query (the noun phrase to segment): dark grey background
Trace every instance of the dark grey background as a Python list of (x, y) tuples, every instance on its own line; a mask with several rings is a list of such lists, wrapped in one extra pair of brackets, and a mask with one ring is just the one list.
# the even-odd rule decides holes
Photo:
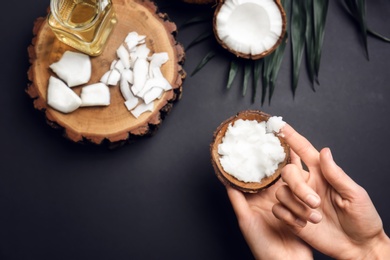
[[(369, 37), (370, 62), (364, 55), (358, 32), (338, 1), (330, 1), (320, 76), (320, 85), (312, 92), (305, 70), (302, 71), (295, 99), (290, 91), (291, 63), (288, 50), (281, 69), (272, 103), (261, 106), (257, 95), (255, 104), (251, 102), (251, 91), (243, 98), (239, 79), (228, 92), (225, 88), (230, 55), (217, 48), (219, 54), (196, 75), (185, 80), (182, 100), (178, 102), (155, 136), (116, 150), (110, 150), (71, 143), (46, 124), (43, 114), (33, 108), (32, 100), (26, 94), (28, 62), (27, 48), (31, 41), (33, 22), (37, 17), (45, 15), (50, 0), (3, 1), (0, 19), (3, 33), (0, 41), (2, 54), (0, 83), (2, 91), (0, 98), (1, 131), (0, 196), (0, 259), (252, 259), (251, 254), (238, 228), (235, 217), (223, 187), (214, 175), (210, 162), (209, 147), (213, 132), (220, 122), (244, 109), (261, 109), (268, 113), (281, 116), (319, 148), (330, 146), (337, 162), (360, 184), (368, 191), (383, 220), (386, 232), (390, 232), (389, 186), (390, 180), (389, 139), (390, 85), (390, 44)], [(369, 0), (367, 6), (369, 27), (386, 35), (390, 36), (390, 2), (383, 0)], [(195, 7), (171, 1), (156, 1), (177, 25), (212, 7)], [(189, 75), (204, 55), (212, 48), (216, 47), (214, 40), (209, 40), (187, 50), (185, 68)], [(209, 24), (202, 24), (179, 30), (178, 39), (185, 47), (203, 31), (210, 30)], [(328, 259), (317, 252), (316, 259)]]

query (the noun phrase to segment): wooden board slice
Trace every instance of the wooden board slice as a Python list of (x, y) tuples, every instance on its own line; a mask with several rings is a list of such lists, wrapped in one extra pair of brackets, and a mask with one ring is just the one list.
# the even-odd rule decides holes
[[(107, 142), (111, 145), (115, 145), (130, 142), (141, 137), (148, 136), (154, 133), (168, 112), (172, 109), (174, 102), (180, 99), (182, 91), (182, 85), (186, 75), (182, 67), (185, 57), (184, 49), (181, 44), (176, 41), (176, 25), (168, 19), (168, 15), (158, 12), (155, 4), (148, 0), (112, 0), (117, 17), (118, 23), (115, 27), (102, 54), (97, 57), (91, 57), (92, 67), (92, 75), (89, 84), (98, 82), (103, 74), (108, 71), (111, 63), (116, 58), (116, 51), (123, 42), (128, 33), (134, 31), (147, 36), (147, 45), (152, 53), (167, 52), (170, 60), (161, 67), (164, 77), (172, 84), (173, 90), (166, 92), (160, 100), (155, 101), (154, 111), (143, 114), (137, 119), (127, 110), (118, 86), (110, 86), (111, 104), (107, 107), (83, 107), (69, 114), (64, 114), (53, 109), (47, 105), (47, 94), (48, 80), (51, 75), (56, 76), (48, 66), (59, 60), (66, 50), (77, 51), (57, 40), (47, 23), (45, 17), (38, 18), (35, 22), (33, 32), (35, 36), (28, 50), (31, 65), (28, 72), (30, 83), (25, 91), (34, 101), (34, 108), (44, 112), (49, 125), (64, 129), (64, 136), (74, 142), (101, 144)], [(82, 86), (71, 88), (79, 95)]]

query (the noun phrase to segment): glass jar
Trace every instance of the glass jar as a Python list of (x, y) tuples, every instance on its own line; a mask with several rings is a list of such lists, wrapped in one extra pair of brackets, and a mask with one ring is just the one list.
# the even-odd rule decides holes
[(111, 0), (51, 0), (50, 7), (50, 12), (48, 16), (48, 23), (57, 38), (64, 43), (80, 51), (92, 56), (97, 56), (101, 54), (109, 36), (114, 26), (117, 22), (116, 16), (113, 8)]

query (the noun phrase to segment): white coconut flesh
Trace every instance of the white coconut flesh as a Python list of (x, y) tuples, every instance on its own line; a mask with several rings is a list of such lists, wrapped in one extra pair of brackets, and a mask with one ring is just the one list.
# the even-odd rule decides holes
[(216, 16), (216, 33), (219, 39), (230, 49), (236, 52), (251, 55), (258, 55), (270, 49), (278, 42), (283, 30), (283, 19), (281, 11), (276, 3), (272, 0), (226, 0)]

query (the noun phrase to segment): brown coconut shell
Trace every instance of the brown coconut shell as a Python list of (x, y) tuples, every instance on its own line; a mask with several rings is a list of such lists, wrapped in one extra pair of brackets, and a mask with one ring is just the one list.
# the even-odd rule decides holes
[(248, 120), (255, 120), (259, 122), (266, 121), (270, 118), (270, 115), (258, 110), (246, 110), (241, 112), (240, 112), (235, 116), (231, 117), (225, 121), (218, 127), (214, 133), (213, 140), (210, 146), (211, 158), (212, 163), (215, 173), (219, 179), (223, 184), (232, 186), (232, 187), (247, 193), (255, 193), (272, 185), (280, 178), (282, 168), (289, 162), (290, 158), (290, 148), (283, 138), (277, 135), (283, 147), (286, 154), (284, 161), (279, 164), (277, 169), (274, 174), (268, 177), (263, 178), (260, 182), (244, 182), (239, 180), (228, 173), (224, 170), (220, 162), (220, 156), (218, 153), (218, 145), (221, 143), (229, 125), (239, 119)]
[(239, 52), (235, 50), (232, 49), (225, 44), (222, 39), (219, 38), (217, 33), (216, 18), (222, 6), (225, 2), (225, 0), (219, 0), (219, 3), (218, 3), (214, 13), (213, 22), (213, 29), (215, 37), (217, 41), (222, 47), (235, 55), (235, 56), (247, 59), (257, 60), (263, 58), (268, 55), (272, 53), (281, 43), (282, 42), (287, 30), (287, 17), (284, 9), (282, 5), (280, 0), (274, 0), (280, 11), (282, 18), (283, 21), (282, 26), (282, 32), (277, 41), (271, 48), (259, 54), (254, 55), (246, 53)]

